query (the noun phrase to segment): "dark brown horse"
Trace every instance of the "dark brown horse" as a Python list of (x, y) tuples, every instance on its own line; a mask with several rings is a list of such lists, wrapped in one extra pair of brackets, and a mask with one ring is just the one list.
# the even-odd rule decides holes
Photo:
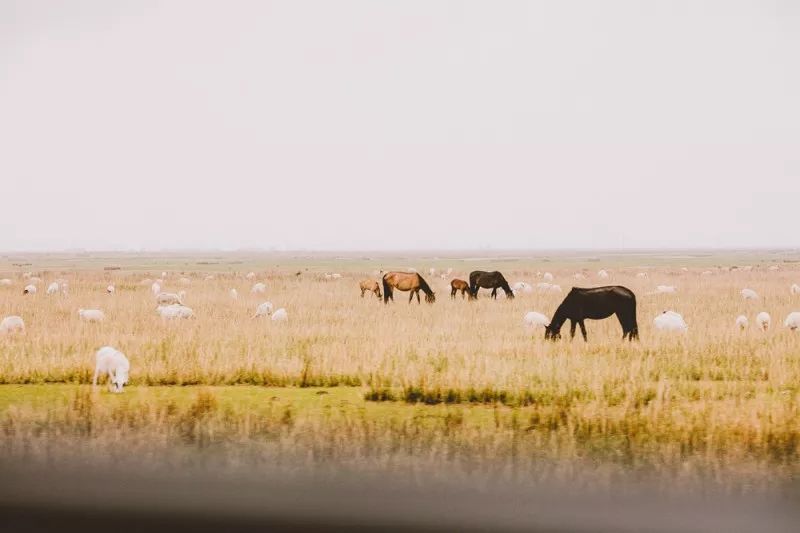
[(373, 292), (379, 300), (382, 296), (378, 282), (374, 280), (370, 279), (365, 279), (360, 282), (361, 297), (363, 298), (365, 292)]
[(566, 320), (570, 320), (570, 334), (573, 339), (575, 334), (576, 324), (580, 326), (583, 339), (587, 341), (587, 335), (584, 323), (584, 319), (605, 319), (615, 313), (623, 329), (623, 341), (626, 337), (630, 340), (638, 339), (638, 326), (636, 318), (636, 299), (634, 293), (628, 288), (621, 286), (606, 286), (593, 288), (573, 288), (557, 309), (550, 324), (545, 329), (545, 339), (556, 340), (560, 338), (560, 329)]
[(509, 285), (502, 274), (497, 271), (490, 272), (480, 271), (472, 271), (469, 276), (470, 294), (470, 299), (477, 299), (479, 288), (492, 289), (491, 297), (496, 299), (498, 287), (502, 289), (508, 299), (513, 299), (514, 295)]
[(393, 301), (393, 289), (404, 291), (410, 291), (409, 304), (413, 299), (415, 294), (420, 303), (419, 291), (422, 290), (425, 294), (426, 303), (433, 303), (435, 300), (435, 295), (428, 284), (418, 273), (398, 272), (388, 272), (382, 277), (384, 303), (388, 303), (390, 299)]
[(469, 285), (466, 281), (459, 279), (453, 279), (451, 282), (451, 298), (455, 298), (457, 293), (461, 290), (462, 298), (464, 298), (469, 290)]

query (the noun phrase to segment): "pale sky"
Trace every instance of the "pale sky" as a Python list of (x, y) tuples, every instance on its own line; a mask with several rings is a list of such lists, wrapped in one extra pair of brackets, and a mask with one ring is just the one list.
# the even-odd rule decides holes
[(241, 248), (323, 249), (612, 248), (797, 246), (800, 242), (800, 5), (797, 1), (644, 1), (449, 2), (421, 1), (152, 2), (0, 0), (0, 250)]

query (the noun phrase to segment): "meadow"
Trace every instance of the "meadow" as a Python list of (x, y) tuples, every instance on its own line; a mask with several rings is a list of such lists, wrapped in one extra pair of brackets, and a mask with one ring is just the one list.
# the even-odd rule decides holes
[[(655, 477), (671, 491), (683, 481), (721, 490), (766, 490), (795, 479), (800, 472), (800, 335), (781, 327), (785, 315), (800, 308), (800, 295), (790, 295), (789, 285), (800, 282), (800, 267), (791, 253), (650, 254), (453, 257), (396, 256), (358, 257), (223, 254), (216, 256), (4, 256), (0, 276), (13, 279), (12, 287), (0, 287), (0, 316), (21, 315), (28, 332), (0, 338), (0, 446), (8, 456), (50, 461), (78, 456), (91, 449), (106, 460), (130, 456), (151, 465), (204, 461), (230, 468), (344, 468), (373, 473), (387, 469), (477, 480), (592, 480), (610, 485), (617, 475), (633, 473)], [(523, 327), (522, 316), (531, 309), (550, 316), (571, 287), (622, 284), (637, 293), (640, 342), (623, 342), (617, 319), (587, 322), (589, 341), (576, 340), (544, 341), (544, 330)], [(520, 280), (535, 284), (544, 272), (551, 272), (564, 293), (538, 292), (492, 301), (485, 290), (478, 301), (450, 300), (448, 284), (438, 273), (447, 267), (464, 280), (472, 269), (501, 270), (512, 284)], [(368, 293), (361, 299), (357, 283), (378, 270), (417, 268), (437, 293), (434, 305), (408, 304), (402, 292), (387, 306)], [(122, 396), (90, 388), (95, 352), (101, 345), (115, 345), (131, 360), (131, 383)], [(197, 319), (164, 321), (157, 315), (149, 282), (167, 272), (164, 291), (183, 291)], [(686, 333), (656, 331), (651, 320), (667, 308), (681, 313), (690, 327)], [(288, 311), (286, 323), (251, 318), (257, 304), (267, 300)], [(101, 324), (81, 323), (78, 308), (100, 308), (108, 318)], [(37, 295), (22, 295), (25, 271), (42, 277)], [(45, 295), (44, 288), (55, 278), (68, 281), (68, 295)], [(764, 309), (772, 315), (772, 327), (765, 332), (755, 328), (755, 314)], [(733, 324), (737, 314), (747, 314), (751, 327), (741, 332)], [(651, 294), (659, 283), (678, 287), (676, 294)], [(250, 295), (250, 286), (259, 280), (268, 286), (264, 295)], [(759, 300), (743, 300), (740, 289), (757, 290)], [(608, 281), (596, 277), (600, 268), (610, 271)], [(326, 279), (325, 272), (341, 272), (341, 279)], [(112, 296), (104, 291), (109, 282), (117, 288)]]

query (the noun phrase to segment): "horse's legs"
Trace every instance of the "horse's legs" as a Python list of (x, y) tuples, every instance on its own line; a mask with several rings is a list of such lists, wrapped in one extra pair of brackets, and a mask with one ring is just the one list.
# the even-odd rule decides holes
[(462, 289), (461, 291), (462, 297), (462, 301), (466, 296), (467, 289)]
[(497, 295), (497, 289), (496, 287), (492, 289), (491, 296), (494, 299), (496, 299)]
[(455, 287), (451, 288), (451, 299), (454, 299), (458, 291)]
[(584, 320), (582, 319), (578, 321), (583, 338), (585, 342), (588, 342), (586, 329), (585, 327)]
[(363, 298), (364, 297), (365, 289), (362, 288), (361, 291), (361, 298)]
[(617, 312), (616, 315), (619, 321), (623, 331), (622, 339), (631, 338), (633, 334), (633, 329), (630, 324), (631, 321), (625, 316), (621, 312)]
[(419, 293), (420, 291), (418, 288), (417, 290), (413, 292), (416, 294), (416, 297), (418, 301), (418, 304), (421, 304)]
[(570, 340), (574, 339), (577, 324), (575, 320), (570, 319)]
[(411, 290), (410, 293), (409, 300), (408, 304), (412, 303), (414, 295), (414, 290)]

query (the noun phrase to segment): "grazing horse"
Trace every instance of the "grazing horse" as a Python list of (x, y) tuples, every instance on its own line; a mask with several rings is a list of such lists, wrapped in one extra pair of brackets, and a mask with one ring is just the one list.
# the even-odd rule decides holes
[(393, 289), (404, 291), (410, 291), (409, 304), (413, 299), (415, 294), (417, 298), (419, 304), (420, 302), (419, 291), (422, 290), (425, 294), (426, 303), (433, 303), (435, 300), (435, 295), (428, 284), (418, 273), (402, 272), (388, 272), (382, 277), (384, 303), (388, 303), (390, 299), (393, 301)]
[(584, 319), (605, 319), (616, 313), (623, 330), (623, 341), (626, 337), (631, 341), (638, 338), (638, 327), (636, 317), (636, 299), (634, 293), (628, 288), (621, 286), (605, 286), (593, 288), (573, 288), (557, 309), (550, 324), (545, 327), (545, 339), (556, 340), (560, 338), (560, 329), (566, 320), (570, 320), (570, 334), (573, 339), (575, 334), (576, 324), (580, 326), (583, 339), (587, 342), (587, 336), (584, 323)]
[(360, 282), (361, 297), (363, 298), (365, 292), (372, 292), (376, 295), (379, 300), (382, 296), (379, 285), (377, 281), (370, 279), (365, 279)]
[(480, 271), (474, 271), (469, 274), (470, 295), (470, 299), (477, 299), (479, 288), (492, 289), (491, 297), (496, 299), (498, 288), (502, 288), (505, 294), (508, 299), (513, 299), (514, 295), (509, 285), (503, 275), (497, 271), (490, 272)]
[(469, 285), (466, 281), (459, 279), (453, 279), (451, 282), (451, 298), (455, 298), (458, 291), (461, 291), (462, 296), (462, 300), (469, 290)]

